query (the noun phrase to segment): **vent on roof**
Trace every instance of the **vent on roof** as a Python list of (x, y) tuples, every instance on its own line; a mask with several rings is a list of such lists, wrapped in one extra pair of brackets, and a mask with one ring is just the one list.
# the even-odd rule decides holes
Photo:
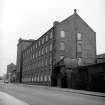
[(76, 11), (78, 10), (74, 9), (74, 13), (78, 12)]
[(59, 22), (58, 21), (54, 21), (53, 24), (53, 26), (57, 25)]

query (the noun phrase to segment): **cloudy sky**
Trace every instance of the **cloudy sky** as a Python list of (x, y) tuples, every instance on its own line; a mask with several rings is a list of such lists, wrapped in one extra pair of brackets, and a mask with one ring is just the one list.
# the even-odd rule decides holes
[(38, 38), (43, 34), (50, 28), (52, 27), (54, 20), (61, 21), (74, 13), (74, 9), (77, 9), (77, 13), (87, 22), (96, 33), (97, 47), (97, 54), (105, 53), (105, 0), (0, 0), (0, 75), (4, 74), (6, 71), (7, 65), (11, 63), (12, 62), (16, 64), (17, 46), (18, 40), (20, 37), (26, 39), (36, 39)]

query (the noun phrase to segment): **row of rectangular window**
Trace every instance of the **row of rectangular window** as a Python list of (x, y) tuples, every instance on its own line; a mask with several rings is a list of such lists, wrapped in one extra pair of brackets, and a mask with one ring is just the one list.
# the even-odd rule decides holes
[(48, 41), (48, 40), (53, 38), (53, 34), (51, 30), (49, 38), (48, 35), (47, 35), (38, 41), (38, 43), (36, 43), (36, 48), (42, 44), (45, 44), (43, 43)]
[[(61, 30), (60, 33), (60, 37), (62, 38), (66, 37), (64, 36), (66, 35), (64, 30)], [(36, 49), (38, 46), (39, 45), (40, 47), (41, 43), (39, 39), (38, 44), (37, 46), (37, 42), (36, 45)], [(50, 39), (52, 39), (53, 35), (51, 31), (50, 35)], [(46, 41), (48, 41), (48, 35), (45, 36)], [(60, 48), (64, 50), (64, 47), (62, 46), (64, 46), (62, 42), (61, 44), (63, 45), (61, 45), (62, 47)], [(42, 38), (42, 44), (44, 44), (44, 38)], [(80, 37), (80, 35), (82, 34), (78, 34), (79, 39)], [(32, 52), (32, 47), (31, 50)]]
[[(82, 35), (79, 31), (77, 34), (77, 39), (79, 43), (82, 39)], [(61, 38), (64, 38), (65, 36), (65, 31), (63, 30), (61, 30), (60, 33)], [(64, 50), (64, 43), (62, 42), (60, 43), (61, 47), (61, 50)], [(48, 41), (48, 35), (46, 35), (46, 41)], [(50, 38), (52, 38), (52, 31), (50, 34)], [(44, 42), (44, 38), (42, 38), (42, 45)], [(32, 53), (32, 46), (30, 50)], [(40, 45), (40, 39), (39, 41), (39, 47)], [(36, 49), (37, 47), (37, 42), (36, 44)], [(46, 48), (46, 53), (47, 51), (47, 46)], [(40, 53), (40, 52), (39, 51), (39, 53)]]
[(31, 49), (27, 50), (27, 54), (28, 53), (32, 52), (33, 49), (38, 48), (39, 45), (40, 47), (40, 45), (45, 43), (43, 42), (46, 42), (50, 39), (54, 38), (53, 37), (53, 33), (51, 32), (50, 31), (50, 36), (48, 40), (48, 36), (49, 35), (47, 35), (41, 39), (37, 40), (39, 41), (35, 43), (36, 44), (31, 47), (29, 48)]
[[(65, 32), (66, 31), (62, 30), (60, 32), (60, 37), (63, 38), (65, 37)], [(40, 43), (41, 40), (39, 40), (38, 43), (35, 43), (36, 47), (35, 45), (36, 48), (41, 45), (41, 41)], [(33, 47), (31, 47), (29, 51), (27, 53), (33, 52), (32, 51), (33, 48), (34, 50), (34, 45)], [(50, 35), (50, 39), (54, 38), (53, 37), (53, 33), (51, 31)], [(46, 35), (45, 38), (46, 41), (48, 41), (48, 35)], [(44, 44), (44, 36), (42, 39), (42, 44)], [(79, 36), (80, 36), (80, 35), (79, 34)]]
[(51, 58), (52, 55), (51, 54), (48, 56), (42, 56), (38, 59), (35, 59), (35, 55), (33, 59), (32, 56), (27, 58), (28, 59), (23, 59), (23, 64), (27, 64), (28, 62), (32, 63), (33, 62), (38, 61), (42, 59), (49, 58)]
[[(77, 56), (80, 55), (81, 52), (82, 52), (82, 34), (81, 33), (77, 33)], [(34, 59), (36, 57), (36, 58), (42, 54), (43, 55), (44, 54), (44, 48), (42, 48), (42, 51), (40, 52), (40, 49), (38, 53), (36, 52), (36, 55), (33, 54), (32, 57)], [(64, 42), (61, 42), (60, 45), (61, 47), (60, 47), (60, 50), (65, 50), (65, 45)], [(47, 53), (48, 52), (48, 47), (47, 46), (45, 47), (45, 53)], [(50, 51), (52, 51), (52, 44), (50, 44)], [(61, 31), (64, 34), (64, 31)], [(42, 52), (42, 53), (41, 53)]]
[(32, 78), (32, 81), (38, 81), (36, 82), (45, 81), (50, 81), (50, 79), (51, 81), (50, 76), (44, 75), (46, 76), (41, 75), (43, 76), (36, 76)]
[[(60, 33), (60, 37), (63, 38), (67, 35), (66, 34), (64, 30), (61, 30)], [(82, 40), (82, 35), (79, 31), (77, 34), (77, 40)]]
[(44, 82), (49, 81), (51, 80), (50, 76), (44, 75), (46, 76), (37, 76), (30, 78), (23, 78), (22, 81), (27, 82), (28, 81), (30, 81), (35, 82), (33, 81), (37, 82), (46, 81)]
[[(40, 67), (43, 67), (49, 65), (47, 64), (51, 65), (52, 63), (52, 57), (49, 57), (49, 60), (48, 58), (44, 59), (41, 59), (36, 62), (37, 63), (33, 62), (30, 62), (30, 64), (27, 62), (23, 62), (24, 67), (27, 67), (25, 66), (30, 65), (30, 68)], [(64, 58), (64, 55), (61, 55), (60, 58), (60, 60)], [(35, 66), (36, 67), (34, 67), (34, 66)]]
[(52, 63), (52, 57), (48, 58), (50, 59), (41, 60), (37, 62), (30, 65), (26, 63), (26, 65), (24, 61), (24, 64), (23, 64), (25, 68), (29, 69), (37, 67), (43, 67), (49, 65), (47, 64), (51, 65)]
[[(36, 52), (36, 55), (33, 54), (32, 57), (33, 58), (37, 57), (36, 58), (39, 56), (45, 54), (43, 53), (48, 53), (48, 46), (47, 46), (45, 47), (44, 47), (40, 50)], [(49, 51), (52, 51), (53, 45), (52, 47), (52, 42), (49, 46)], [(26, 55), (26, 52), (24, 52), (23, 57), (27, 56)]]
[[(61, 30), (60, 33), (60, 37), (63, 38), (67, 35), (66, 34), (64, 30)], [(82, 35), (79, 31), (77, 34), (77, 40), (82, 40)]]

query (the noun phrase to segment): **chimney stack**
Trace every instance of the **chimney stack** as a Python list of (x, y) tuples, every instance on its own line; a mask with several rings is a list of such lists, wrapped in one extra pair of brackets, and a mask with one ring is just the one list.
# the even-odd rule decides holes
[(56, 26), (59, 22), (58, 21), (54, 21), (53, 24), (53, 26)]
[(77, 11), (78, 10), (74, 9), (74, 13), (77, 13)]

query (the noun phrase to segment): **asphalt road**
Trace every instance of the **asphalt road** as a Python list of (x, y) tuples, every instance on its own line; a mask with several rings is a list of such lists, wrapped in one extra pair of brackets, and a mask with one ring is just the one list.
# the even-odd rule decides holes
[[(5, 84), (1, 83), (0, 86), (0, 102), (3, 102), (4, 99), (6, 103), (7, 103), (11, 101), (11, 104), (7, 104), (10, 105), (15, 105), (14, 103), (19, 103), (17, 104), (16, 105), (105, 105), (105, 97), (97, 96), (88, 95), (75, 93), (62, 91), (59, 91), (59, 89), (55, 90), (57, 89), (47, 88), (49, 87), (33, 86), (22, 85), (16, 84), (17, 85), (11, 84)], [(8, 105), (6, 104), (5, 104), (1, 103), (0, 105)], [(11, 100), (17, 100), (13, 102)], [(10, 98), (5, 98), (8, 97)], [(6, 94), (7, 93), (9, 94)]]

